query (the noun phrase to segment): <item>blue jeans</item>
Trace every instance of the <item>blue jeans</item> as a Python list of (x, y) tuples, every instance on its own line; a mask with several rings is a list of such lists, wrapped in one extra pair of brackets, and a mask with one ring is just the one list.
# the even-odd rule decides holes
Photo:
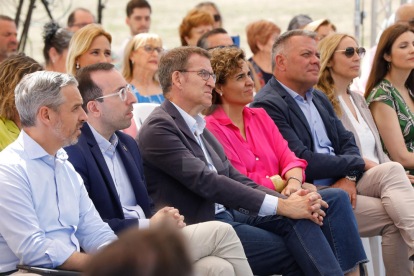
[(348, 194), (343, 190), (331, 188), (319, 192), (330, 207), (323, 210), (327, 213), (322, 228), (308, 219), (294, 220), (279, 215), (253, 218), (230, 209), (216, 215), (216, 220), (232, 224), (242, 243), (247, 257), (254, 274), (263, 275), (275, 274), (292, 275), (318, 275), (341, 276), (360, 266), (361, 275), (365, 275), (361, 264), (368, 261), (359, 236), (356, 222), (350, 202)]

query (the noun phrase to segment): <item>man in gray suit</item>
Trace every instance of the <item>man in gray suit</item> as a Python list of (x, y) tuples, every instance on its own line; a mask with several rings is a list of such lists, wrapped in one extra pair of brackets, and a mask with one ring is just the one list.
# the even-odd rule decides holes
[[(309, 275), (341, 275), (348, 272), (342, 269), (336, 258), (340, 259), (345, 254), (360, 252), (359, 261), (364, 262), (366, 258), (362, 248), (351, 206), (346, 193), (336, 189), (328, 189), (321, 194), (327, 202), (323, 201), (320, 194), (300, 190), (287, 198), (274, 191), (258, 185), (235, 169), (228, 160), (221, 145), (205, 127), (205, 121), (197, 114), (212, 103), (212, 90), (215, 86), (215, 76), (212, 72), (209, 52), (197, 47), (179, 47), (168, 52), (161, 58), (159, 70), (160, 82), (166, 99), (146, 120), (140, 130), (137, 139), (144, 163), (144, 171), (150, 195), (158, 206), (170, 205), (178, 208), (189, 224), (216, 219), (231, 224), (239, 236), (254, 274), (268, 274), (301, 275), (305, 273)], [(339, 241), (343, 249), (335, 250), (335, 255), (330, 246)], [(324, 217), (329, 219), (329, 223), (322, 224)]]

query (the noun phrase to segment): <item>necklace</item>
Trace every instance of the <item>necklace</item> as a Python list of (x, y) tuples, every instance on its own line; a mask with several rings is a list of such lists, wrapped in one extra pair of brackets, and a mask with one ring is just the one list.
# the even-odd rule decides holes
[[(150, 103), (162, 103), (163, 100), (162, 99), (159, 94), (151, 95), (149, 95), (148, 86), (148, 85), (143, 83), (138, 79), (136, 78), (137, 81), (143, 86), (145, 86), (146, 92), (146, 94), (144, 95), (142, 95), (148, 99)], [(157, 100), (153, 101), (151, 96), (156, 96)], [(137, 88), (136, 90), (139, 92)]]

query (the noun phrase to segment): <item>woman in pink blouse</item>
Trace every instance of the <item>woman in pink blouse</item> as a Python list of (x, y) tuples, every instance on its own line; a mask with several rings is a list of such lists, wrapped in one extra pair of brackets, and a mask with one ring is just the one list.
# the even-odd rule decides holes
[[(211, 60), (212, 69), (217, 77), (215, 89), (213, 89), (213, 106), (203, 111), (208, 128), (222, 144), (228, 158), (234, 167), (257, 183), (271, 189), (275, 189), (271, 176), (279, 175), (288, 181), (282, 193), (288, 195), (302, 188), (305, 177), (304, 172), (307, 164), (305, 160), (299, 159), (288, 147), (288, 143), (283, 138), (273, 121), (262, 108), (249, 108), (245, 106), (253, 101), (253, 84), (243, 50), (229, 47), (224, 48), (218, 48), (211, 51), (213, 56)], [(317, 191), (312, 184), (305, 184), (304, 188)]]

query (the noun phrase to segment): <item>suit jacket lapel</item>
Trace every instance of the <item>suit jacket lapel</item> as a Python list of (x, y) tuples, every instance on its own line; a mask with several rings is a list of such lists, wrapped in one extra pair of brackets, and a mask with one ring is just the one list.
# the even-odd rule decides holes
[(124, 143), (119, 139), (117, 147), (117, 153), (118, 153), (127, 173), (135, 195), (137, 203), (143, 210), (147, 218), (151, 218), (151, 212), (149, 203), (148, 198), (148, 194), (145, 186), (143, 182), (141, 181), (142, 177), (137, 169), (137, 165), (130, 152)]
[(288, 106), (297, 117), (299, 118), (306, 128), (310, 136), (312, 136), (310, 127), (306, 118), (299, 106), (289, 93), (285, 90), (285, 88), (280, 85), (278, 81), (274, 78), (272, 78), (271, 81), (271, 85), (275, 91), (279, 93), (279, 94), (285, 101)]
[(87, 142), (90, 146), (91, 152), (105, 181), (107, 187), (114, 199), (116, 204), (123, 214), (122, 207), (120, 202), (119, 197), (111, 175), (107, 166), (106, 162), (100, 149), (87, 123), (86, 122), (82, 128), (82, 134), (85, 135)]

